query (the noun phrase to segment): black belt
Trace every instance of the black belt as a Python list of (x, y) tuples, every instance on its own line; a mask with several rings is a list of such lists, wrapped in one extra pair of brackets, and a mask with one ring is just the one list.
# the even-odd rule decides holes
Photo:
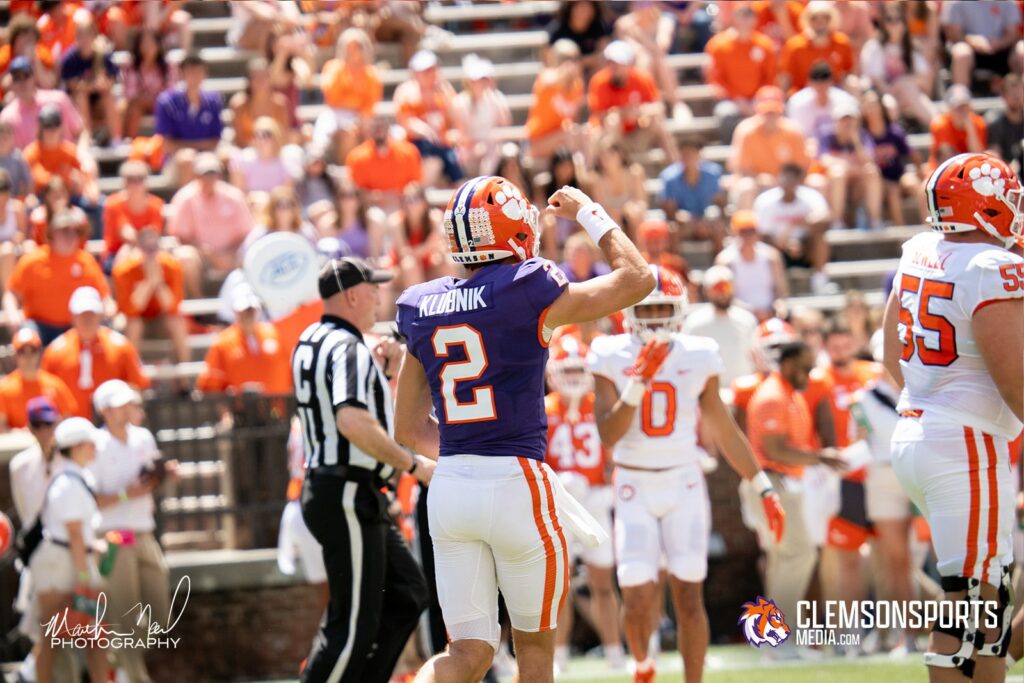
[[(71, 547), (68, 541), (64, 541), (48, 537), (45, 537), (44, 540), (47, 540), (53, 544), (70, 550)], [(87, 554), (92, 554), (96, 552), (92, 547), (86, 546), (85, 550)]]
[(361, 483), (365, 483), (378, 488), (388, 484), (377, 475), (374, 471), (359, 467), (353, 467), (346, 465), (337, 465), (335, 466), (321, 466), (310, 469), (307, 474), (307, 478), (320, 477), (328, 477)]

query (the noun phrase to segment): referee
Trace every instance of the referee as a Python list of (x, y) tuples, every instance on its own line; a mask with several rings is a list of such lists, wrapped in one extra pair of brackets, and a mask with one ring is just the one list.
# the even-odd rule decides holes
[(392, 400), (388, 380), (377, 359), (397, 368), (398, 345), (386, 340), (372, 354), (361, 336), (375, 324), (379, 300), (379, 283), (391, 280), (391, 273), (373, 270), (364, 260), (347, 257), (330, 261), (319, 271), (319, 292), (324, 304), (324, 315), (303, 332), (291, 358), (298, 413), (302, 425), (307, 474), (301, 496), (303, 519), (322, 547), (331, 598), (301, 677), (304, 683), (386, 683), (427, 601), (427, 587), (421, 571), (388, 514), (388, 501), (380, 489), (396, 471), (408, 471), (423, 483), (429, 482), (435, 462), (409, 453), (393, 440)]

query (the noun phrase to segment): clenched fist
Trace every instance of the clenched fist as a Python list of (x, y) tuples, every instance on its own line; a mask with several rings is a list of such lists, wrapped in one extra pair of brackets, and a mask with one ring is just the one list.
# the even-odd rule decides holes
[(563, 186), (548, 198), (548, 210), (554, 213), (555, 216), (568, 220), (575, 221), (578, 213), (580, 209), (588, 204), (592, 203), (592, 199), (580, 189), (569, 186)]

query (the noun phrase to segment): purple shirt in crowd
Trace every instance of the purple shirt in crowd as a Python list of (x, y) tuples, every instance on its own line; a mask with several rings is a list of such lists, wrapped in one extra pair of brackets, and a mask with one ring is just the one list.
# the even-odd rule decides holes
[[(563, 274), (552, 261), (535, 258), (514, 265), (487, 265), (465, 279), (445, 277), (410, 287), (399, 297), (396, 319), (400, 333), (406, 337), (409, 351), (420, 361), (425, 370), (439, 424), (441, 456), (460, 454), (533, 458), (543, 462), (546, 449), (547, 423), (544, 405), (545, 369), (548, 356), (547, 344), (541, 338), (542, 316), (568, 284)], [(474, 364), (459, 373), (444, 368), (467, 362)], [(475, 378), (471, 369), (483, 365)]]
[(221, 114), (223, 106), (221, 95), (215, 92), (207, 91), (200, 91), (200, 104), (198, 108), (192, 108), (183, 88), (166, 90), (158, 96), (155, 106), (155, 133), (170, 139), (185, 140), (204, 140), (219, 139), (222, 131)]

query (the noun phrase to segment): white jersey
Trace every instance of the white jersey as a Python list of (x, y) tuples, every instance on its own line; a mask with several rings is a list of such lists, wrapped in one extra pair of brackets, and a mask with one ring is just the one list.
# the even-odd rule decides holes
[(973, 335), (972, 320), (974, 314), (984, 306), (998, 301), (1024, 298), (1024, 260), (1008, 251), (990, 244), (949, 242), (937, 231), (917, 234), (905, 244), (894, 284), (901, 306), (898, 333), (904, 344), (900, 365), (905, 383), (898, 407), (899, 411), (917, 410), (942, 416), (953, 422), (1012, 440), (1023, 426), (1002, 399), (983, 361)]
[[(615, 464), (651, 469), (662, 469), (699, 463), (701, 452), (697, 443), (698, 402), (707, 382), (711, 377), (720, 375), (724, 368), (717, 343), (709, 338), (673, 333), (671, 350), (639, 406), (633, 423), (612, 450)], [(596, 337), (591, 343), (587, 364), (593, 373), (609, 379), (620, 393), (629, 381), (634, 362), (644, 343), (632, 334)]]

